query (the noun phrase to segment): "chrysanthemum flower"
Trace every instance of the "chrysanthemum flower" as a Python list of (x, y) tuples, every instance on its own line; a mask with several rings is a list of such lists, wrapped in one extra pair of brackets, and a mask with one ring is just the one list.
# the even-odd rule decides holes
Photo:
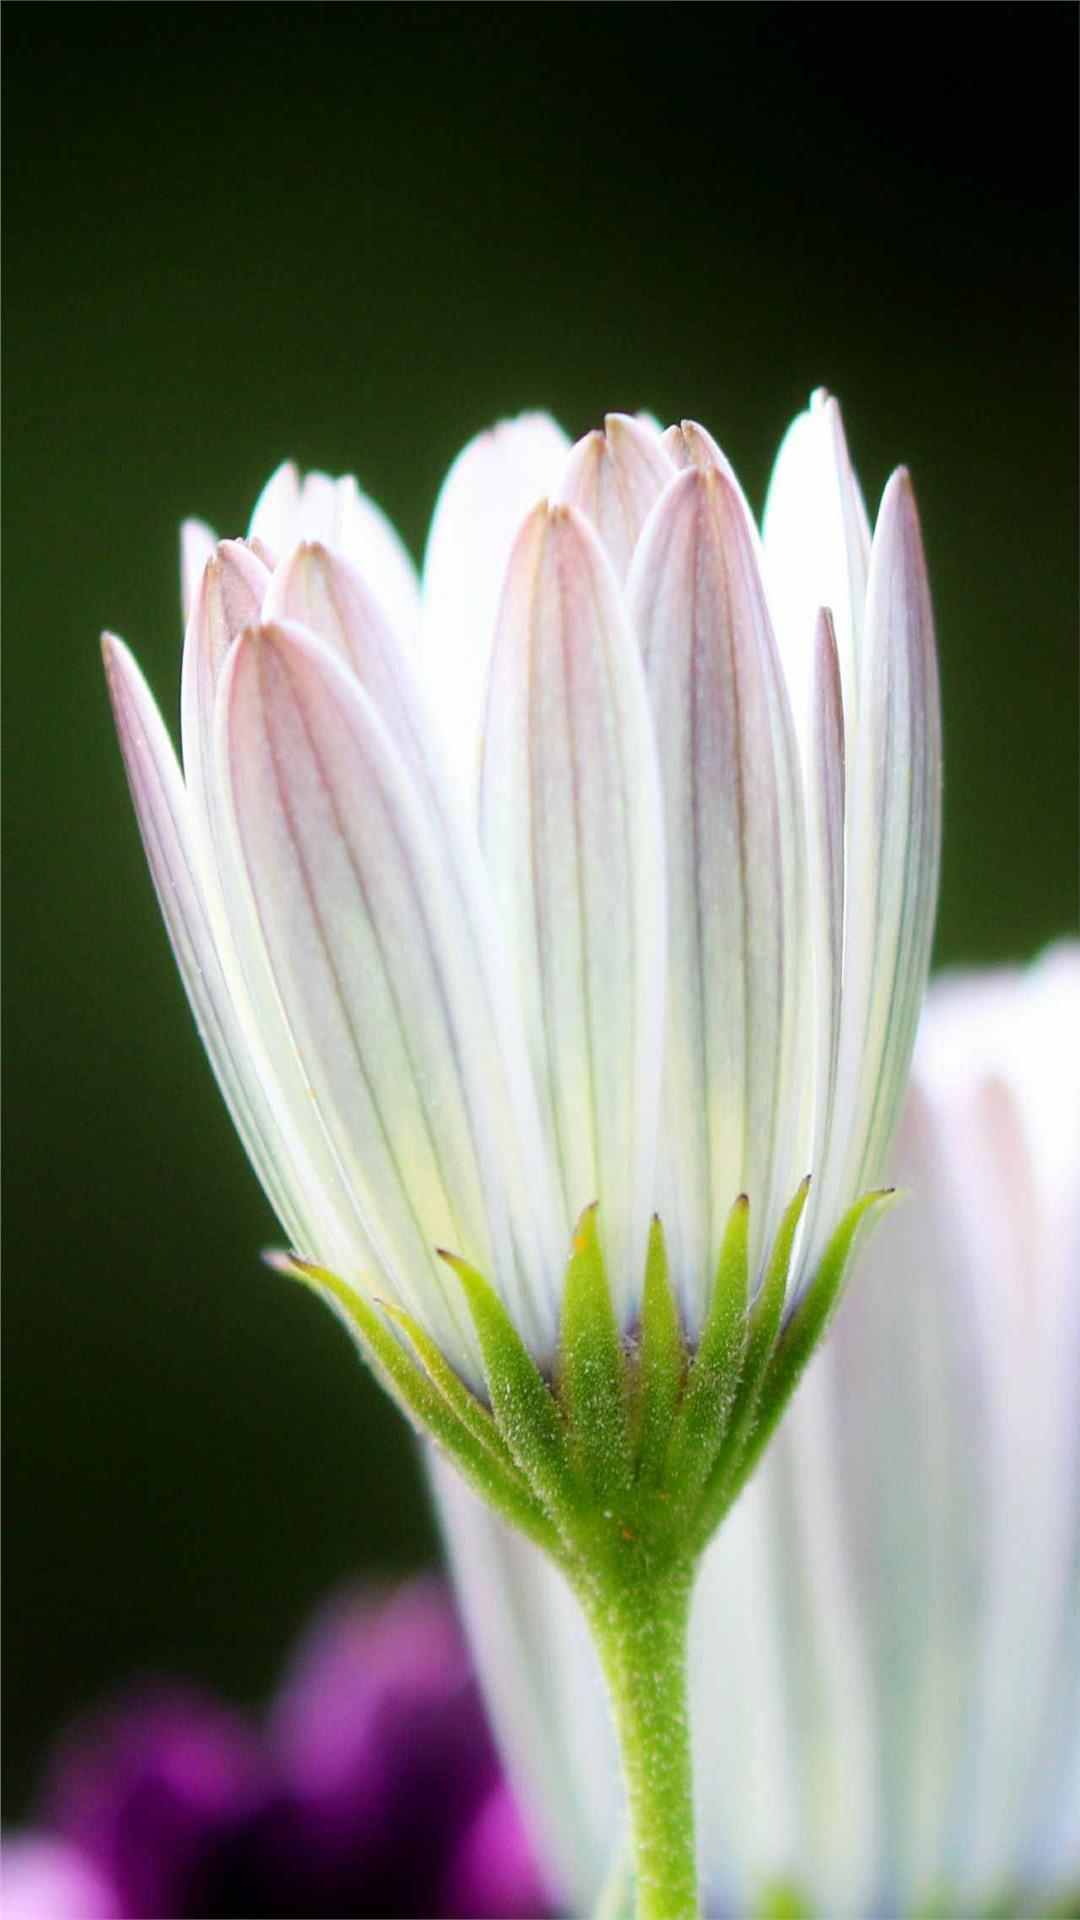
[(220, 543), (196, 523), (184, 532), (188, 612), (182, 680), (183, 774), (136, 665), (118, 640), (104, 643), (120, 737), (155, 882), (199, 1025), (236, 1123), (292, 1246), (287, 1262), (337, 1305), (390, 1387), (489, 1497), (578, 1572), (621, 1539), (685, 1574), (755, 1459), (831, 1307), (902, 1093), (928, 959), (938, 863), (940, 745), (932, 626), (919, 528), (906, 473), (888, 482), (872, 537), (833, 401), (819, 395), (783, 443), (760, 539), (733, 472), (705, 430), (616, 415), (572, 448), (549, 419), (528, 415), (472, 442), (449, 472), (435, 512), (421, 588), (392, 529), (352, 481), (279, 469), (256, 506), (247, 541)]
[[(1054, 948), (1028, 972), (949, 977), (931, 989), (892, 1165), (910, 1197), (869, 1255), (765, 1460), (702, 1562), (691, 1632), (690, 1679), (702, 1875), (707, 1912), (731, 1916), (769, 1911), (768, 1890), (791, 1890), (782, 1910), (841, 1920), (880, 1916), (1074, 1913), (1080, 1882), (1080, 965), (1077, 946)], [(498, 1726), (573, 1912), (591, 1911), (622, 1824), (616, 1755), (598, 1670), (573, 1599), (542, 1560), (440, 1473), (441, 1503)]]

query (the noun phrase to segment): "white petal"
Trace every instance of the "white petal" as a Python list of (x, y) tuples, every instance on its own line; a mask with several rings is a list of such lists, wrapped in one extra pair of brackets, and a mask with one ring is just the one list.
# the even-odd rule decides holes
[(765, 580), (765, 563), (756, 521), (734, 468), (711, 433), (699, 423), (688, 419), (666, 429), (663, 438), (663, 444), (674, 469), (680, 472), (692, 466), (704, 472), (715, 469), (723, 474), (742, 509), (744, 523), (759, 574)]
[(648, 409), (639, 409), (633, 417), (639, 425), (645, 428), (658, 439), (662, 439), (664, 430), (661, 421)]
[(134, 804), (160, 906), (197, 1025), (234, 1123), (280, 1221), (298, 1248), (319, 1251), (317, 1184), (302, 1153), (286, 1140), (280, 1108), (260, 1074), (246, 1027), (242, 993), (224, 972), (199, 881), (189, 802), (167, 731), (135, 661), (121, 640), (105, 635), (103, 649), (109, 689)]
[(300, 474), (294, 462), (286, 461), (277, 468), (264, 487), (257, 500), (248, 529), (248, 540), (258, 541), (276, 561), (296, 536), (292, 533), (297, 517), (300, 494)]
[[(808, 837), (808, 903), (813, 955), (814, 994), (812, 1043), (815, 1051), (813, 1122), (810, 1155), (810, 1167), (821, 1170), (828, 1156), (830, 1131), (836, 1100), (843, 974), (846, 807), (846, 750), (842, 690), (834, 625), (828, 610), (820, 611), (817, 623), (806, 798)], [(821, 1183), (816, 1182), (810, 1193), (802, 1231), (802, 1244), (814, 1243)]]
[(654, 431), (627, 415), (611, 414), (605, 418), (605, 430), (588, 434), (571, 449), (559, 497), (582, 512), (592, 523), (620, 580), (626, 576), (638, 536), (648, 513), (672, 476), (673, 468)]
[(354, 676), (381, 715), (414, 780), (424, 788), (433, 785), (432, 751), (421, 698), (399, 628), (395, 630), (369, 583), (348, 560), (319, 543), (302, 542), (280, 563), (267, 587), (263, 608), (265, 622), (292, 621), (319, 635)]
[(623, 1837), (622, 1797), (617, 1751), (598, 1662), (579, 1605), (552, 1562), (472, 1493), (454, 1467), (428, 1448), (428, 1464), (455, 1585), (496, 1736), (543, 1861), (566, 1897), (565, 1912), (592, 1913)]
[(659, 1205), (677, 1283), (692, 1327), (699, 1325), (730, 1207), (741, 1190), (750, 1194), (754, 1267), (801, 1175), (806, 1088), (799, 1080), (795, 1041), (807, 966), (804, 893), (805, 835), (794, 737), (747, 514), (724, 470), (693, 466), (674, 479), (643, 533), (628, 586), (633, 619), (642, 644), (658, 745), (665, 807), (670, 929), (666, 1080)]
[(181, 604), (184, 623), (188, 620), (192, 603), (205, 566), (217, 544), (217, 535), (208, 524), (198, 518), (189, 518), (182, 523), (180, 533)]
[[(1075, 1718), (1080, 1691), (1080, 1431), (1076, 1416), (1076, 1383), (1080, 1375), (1080, 1026), (1080, 947), (1062, 945), (1026, 971), (947, 979), (932, 988), (916, 1054), (915, 1075), (937, 1124), (916, 1197), (949, 1195), (948, 1233), (930, 1266), (944, 1293), (963, 1358), (963, 1375), (954, 1395), (963, 1411), (964, 1533), (980, 1556), (965, 1590), (963, 1641), (970, 1699), (963, 1846), (965, 1904), (982, 1888), (1022, 1878), (1036, 1888), (1075, 1878), (1080, 1868), (1080, 1828), (1067, 1826), (1070, 1805), (1080, 1804), (1080, 1751)], [(910, 1180), (910, 1110), (899, 1139), (899, 1172)]]
[(478, 1379), (474, 1338), (457, 1284), (435, 1253), (440, 1246), (462, 1253), (497, 1283), (533, 1349), (549, 1358), (554, 1337), (559, 1243), (544, 1216), (544, 1168), (525, 1147), (513, 1076), (514, 1038), (496, 1014), (494, 932), (478, 892), (476, 857), (413, 788), (400, 756), (364, 691), (316, 637), (297, 627), (276, 625), (243, 636), (222, 675), (217, 724), (222, 780), (230, 785), (238, 843), (274, 982), (324, 1126), (403, 1297), (469, 1379)]
[(763, 521), (767, 584), (798, 731), (807, 739), (817, 613), (822, 606), (831, 610), (835, 628), (849, 735), (853, 737), (858, 707), (861, 637), (869, 567), (870, 535), (866, 511), (848, 452), (837, 400), (820, 391), (814, 395), (809, 409), (796, 417), (780, 447), (768, 491)]
[(627, 627), (614, 578), (594, 535), (574, 508), (539, 506), (529, 517), (513, 550), (498, 626), (488, 705), (481, 796), (481, 839), (522, 995), (533, 1067), (555, 1145), (568, 1223), (592, 1201), (600, 1201), (599, 1223), (618, 1311), (628, 1319), (639, 1297), (652, 1195), (662, 1017), (664, 926), (663, 858), (655, 757), (640, 661)]
[(908, 475), (900, 470), (886, 488), (874, 536), (864, 641), (858, 726), (848, 764), (848, 827), (844, 971), (835, 1109), (820, 1201), (822, 1234), (856, 1195), (879, 1177), (904, 1090), (927, 973), (936, 901), (940, 845), (941, 733), (932, 617), (918, 520)]
[(256, 622), (270, 576), (264, 564), (245, 542), (223, 541), (208, 557), (195, 589), (185, 635), (181, 688), (181, 728), (185, 778), (194, 809), (196, 830), (203, 839), (209, 837), (207, 778), (207, 764), (212, 752), (214, 700), (220, 674), (227, 652), (243, 628)]
[(422, 655), (424, 675), (453, 769), (471, 806), (474, 802), (480, 760), (483, 711), (498, 607), (511, 548), (525, 514), (541, 498), (556, 491), (569, 447), (567, 438), (547, 414), (530, 413), (502, 422), (469, 442), (451, 466), (438, 497), (424, 559)]
[(714, 466), (730, 472), (729, 465), (718, 444), (707, 429), (695, 422), (687, 420), (670, 427), (663, 434), (664, 447), (674, 468), (681, 471), (692, 465), (704, 469)]
[(272, 562), (282, 559), (300, 541), (316, 542), (344, 556), (358, 571), (401, 643), (413, 643), (419, 626), (419, 585), (412, 559), (388, 517), (360, 488), (351, 474), (337, 479), (316, 470), (301, 477), (294, 463), (285, 463), (271, 478), (256, 504), (248, 536), (267, 550)]
[(804, 1885), (806, 1871), (801, 1857), (794, 1715), (786, 1690), (785, 1647), (793, 1626), (777, 1576), (778, 1544), (768, 1511), (742, 1497), (724, 1521), (721, 1535), (704, 1557), (694, 1594), (689, 1657), (691, 1679), (690, 1692), (702, 1885), (707, 1913), (754, 1913), (762, 1887), (772, 1884)]
[(371, 1274), (377, 1265), (366, 1223), (328, 1142), (267, 970), (265, 956), (251, 926), (233, 844), (223, 813), (215, 750), (216, 699), (224, 663), (240, 632), (257, 622), (271, 575), (248, 542), (223, 542), (207, 564), (195, 598), (185, 638), (181, 706), (191, 856), (198, 870), (203, 910), (246, 1042), (260, 1079), (271, 1092), (293, 1163), (305, 1168), (300, 1190), (312, 1197), (308, 1213), (313, 1225), (305, 1244), (306, 1251), (348, 1279)]
[(403, 644), (415, 645), (419, 631), (421, 612), (419, 579), (413, 560), (388, 516), (358, 485), (350, 475), (337, 481), (338, 495), (337, 539), (344, 557), (351, 561), (383, 609), (390, 625)]

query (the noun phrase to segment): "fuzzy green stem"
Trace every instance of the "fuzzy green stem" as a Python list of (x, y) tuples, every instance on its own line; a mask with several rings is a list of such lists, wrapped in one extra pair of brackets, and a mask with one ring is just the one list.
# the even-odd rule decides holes
[(694, 1827), (690, 1733), (687, 1688), (687, 1639), (693, 1571), (681, 1565), (652, 1577), (644, 1576), (640, 1567), (626, 1577), (601, 1580), (581, 1595), (609, 1689), (627, 1794), (631, 1834), (637, 1920), (697, 1920), (699, 1913)]

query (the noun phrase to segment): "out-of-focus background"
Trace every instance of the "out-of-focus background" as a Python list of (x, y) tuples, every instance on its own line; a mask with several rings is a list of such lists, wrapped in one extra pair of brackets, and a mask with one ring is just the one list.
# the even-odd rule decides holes
[(7, 1299), (6, 1818), (21, 1817), (54, 1728), (134, 1672), (171, 1669), (244, 1702), (264, 1695), (298, 1624), (342, 1577), (404, 1573), (436, 1553), (434, 1529), (408, 1437), (326, 1314), (257, 1261), (276, 1233), (198, 1048), (145, 870), (104, 697), (96, 634), (107, 623), (134, 644), (171, 721), (178, 691), (177, 522), (192, 511), (238, 533), (264, 477), (283, 456), (359, 475), (419, 551), (438, 479), (461, 442), (495, 415), (539, 403), (579, 434), (613, 406), (708, 422), (759, 506), (779, 435), (816, 383), (838, 391), (870, 499), (899, 460), (912, 467), (924, 518), (939, 625), (947, 735), (946, 850), (937, 963), (1019, 958), (1076, 920), (1074, 90), (1076, 11), (1051, 5), (11, 6), (7, 11), (6, 427)]

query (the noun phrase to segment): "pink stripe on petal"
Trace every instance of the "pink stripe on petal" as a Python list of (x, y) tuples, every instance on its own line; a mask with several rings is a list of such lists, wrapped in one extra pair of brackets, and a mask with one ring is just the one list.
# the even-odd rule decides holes
[(664, 964), (664, 879), (655, 757), (641, 667), (608, 562), (585, 520), (571, 507), (541, 505), (526, 521), (512, 554), (499, 618), (486, 718), (480, 811), (482, 843), (524, 1007), (533, 1070), (556, 1149), (567, 1224), (595, 1199), (618, 1311), (626, 1318), (639, 1294), (653, 1185)]
[(941, 818), (941, 720), (932, 617), (918, 518), (908, 475), (901, 469), (889, 480), (879, 513), (871, 558), (857, 732), (849, 760), (845, 949), (836, 1114), (824, 1208), (842, 1209), (862, 1189), (879, 1177), (903, 1093), (928, 968), (937, 892)]
[(606, 417), (604, 432), (590, 432), (571, 449), (560, 491), (561, 500), (578, 508), (595, 528), (619, 578), (626, 576), (639, 533), (649, 512), (672, 475), (673, 468), (655, 432), (627, 415), (611, 414)]
[(185, 635), (181, 685), (181, 726), (185, 776), (195, 812), (196, 831), (208, 837), (210, 833), (208, 779), (216, 689), (225, 657), (241, 630), (259, 618), (262, 599), (270, 577), (264, 564), (245, 542), (223, 541), (208, 558), (195, 593)]
[(237, 1130), (285, 1230), (297, 1246), (314, 1245), (304, 1186), (296, 1177), (269, 1098), (254, 1067), (237, 1007), (235, 983), (225, 977), (206, 910), (194, 852), (189, 801), (164, 724), (134, 659), (122, 641), (105, 634), (103, 650), (107, 681), (132, 797), (160, 907), (195, 1020)]
[(714, 466), (728, 471), (728, 463), (718, 444), (708, 430), (695, 422), (687, 420), (667, 428), (663, 436), (664, 447), (674, 468), (681, 471), (693, 465), (703, 470)]
[(759, 572), (755, 534), (741, 497), (724, 470), (693, 465), (675, 478), (645, 527), (627, 590), (644, 657), (658, 746), (665, 811), (670, 927), (665, 1119), (659, 1204), (685, 1309), (696, 1326), (704, 1309), (729, 1209), (740, 1190), (750, 1193), (754, 1267), (803, 1172), (802, 1119), (808, 1090), (801, 1078), (796, 1033), (807, 972), (802, 798), (790, 716)]
[(426, 726), (421, 698), (402, 640), (392, 627), (378, 599), (352, 563), (320, 543), (303, 542), (277, 568), (267, 590), (263, 610), (266, 622), (294, 622), (318, 635), (350, 671), (378, 711), (402, 753), (414, 779), (430, 788), (433, 777), (430, 727)]
[(550, 1346), (553, 1333), (551, 1276), (532, 1215), (543, 1203), (543, 1170), (527, 1159), (508, 1059), (514, 1046), (493, 1008), (491, 940), (469, 867), (470, 853), (412, 781), (388, 731), (363, 690), (320, 641), (299, 627), (275, 623), (244, 636), (225, 671), (219, 714), (219, 750), (231, 789), (238, 844), (271, 974), (316, 1106), (346, 1176), (399, 1278), (400, 1295), (472, 1380), (477, 1378), (474, 1342), (458, 1289), (434, 1250), (446, 1245), (475, 1263), (504, 1289), (532, 1341)]

